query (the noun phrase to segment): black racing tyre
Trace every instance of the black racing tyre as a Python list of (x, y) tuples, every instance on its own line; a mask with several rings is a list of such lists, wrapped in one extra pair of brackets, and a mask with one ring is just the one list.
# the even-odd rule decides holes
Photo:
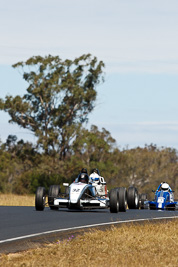
[(138, 209), (139, 207), (139, 196), (138, 192), (136, 188), (131, 186), (131, 187), (128, 188), (127, 197), (128, 208), (131, 209)]
[(120, 187), (119, 189), (118, 187), (119, 197), (119, 211), (126, 212), (127, 206), (127, 191), (125, 187)]
[(38, 187), (36, 191), (35, 200), (35, 207), (37, 211), (43, 211), (45, 207), (46, 197), (46, 191), (44, 187)]
[(143, 194), (145, 193), (141, 194), (140, 199), (140, 208), (143, 209), (144, 209), (144, 201), (148, 200), (147, 199), (147, 194)]
[(113, 213), (117, 213), (119, 210), (119, 193), (118, 189), (114, 188), (116, 189), (112, 189), (110, 192), (110, 212)]
[(50, 209), (54, 210), (58, 210), (58, 207), (56, 206), (54, 206), (54, 198), (58, 197), (58, 196), (60, 193), (60, 185), (51, 185), (49, 189), (48, 196), (48, 202)]

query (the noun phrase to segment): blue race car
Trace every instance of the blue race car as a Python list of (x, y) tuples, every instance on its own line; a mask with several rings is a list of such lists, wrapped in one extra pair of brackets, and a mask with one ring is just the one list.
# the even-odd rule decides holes
[(173, 192), (171, 188), (167, 183), (164, 182), (160, 184), (155, 192), (155, 196), (153, 201), (148, 201), (146, 198), (146, 194), (143, 194), (141, 195), (140, 204), (141, 209), (147, 208), (151, 209), (170, 210), (174, 210), (178, 208), (178, 202), (174, 201), (174, 196)]

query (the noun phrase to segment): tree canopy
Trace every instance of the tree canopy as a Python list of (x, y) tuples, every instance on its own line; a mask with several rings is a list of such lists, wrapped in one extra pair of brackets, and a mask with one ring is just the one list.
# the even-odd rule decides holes
[(18, 95), (14, 97), (10, 96), (6, 96), (5, 100), (0, 99), (0, 109), (8, 112), (11, 118), (10, 122), (15, 123), (22, 127), (31, 130), (37, 138), (37, 144), (44, 150), (46, 154), (57, 152), (62, 159), (66, 154), (70, 147), (70, 142), (75, 136), (77, 130), (82, 124), (88, 120), (88, 115), (94, 108), (97, 94), (96, 87), (104, 79), (103, 74), (104, 63), (101, 61), (98, 62), (97, 58), (90, 55), (89, 53), (73, 60), (67, 59), (63, 61), (57, 56), (52, 56), (50, 55), (45, 57), (37, 56), (29, 58), (26, 62), (19, 62), (13, 65), (14, 68), (22, 68), (23, 72), (23, 77), (28, 84), (27, 93), (22, 97)]

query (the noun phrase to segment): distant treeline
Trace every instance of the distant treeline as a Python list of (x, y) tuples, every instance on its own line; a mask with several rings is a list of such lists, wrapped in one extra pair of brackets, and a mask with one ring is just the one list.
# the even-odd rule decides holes
[(109, 189), (116, 186), (123, 186), (127, 187), (133, 185), (137, 187), (140, 193), (145, 192), (151, 196), (150, 192), (158, 186), (161, 181), (165, 181), (169, 183), (173, 190), (175, 190), (175, 196), (178, 197), (178, 159), (177, 150), (170, 148), (159, 148), (152, 144), (143, 148), (138, 147), (133, 149), (127, 149), (119, 150), (114, 139), (111, 137), (110, 133), (103, 128), (100, 132), (96, 126), (92, 126), (90, 130), (82, 129), (79, 135), (74, 142), (70, 150), (64, 159), (60, 159), (59, 155), (54, 153), (50, 154), (40, 153), (33, 144), (22, 140), (18, 141), (16, 136), (9, 135), (5, 143), (1, 143), (0, 148), (0, 191), (5, 193), (10, 192), (20, 194), (24, 194), (35, 193), (37, 186), (44, 186), (47, 188), (52, 184), (61, 184), (64, 182), (72, 182), (78, 175), (82, 167), (87, 168), (89, 173), (92, 168), (97, 167), (100, 171), (102, 176), (106, 179)]

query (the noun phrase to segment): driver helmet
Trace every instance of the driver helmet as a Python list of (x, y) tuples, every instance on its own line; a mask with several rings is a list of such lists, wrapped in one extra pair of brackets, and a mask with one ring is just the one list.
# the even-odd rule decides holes
[(95, 169), (92, 169), (91, 173), (95, 173), (99, 175), (100, 177), (100, 173), (98, 169), (97, 168), (93, 168)]
[(81, 173), (85, 173), (88, 174), (87, 169), (86, 168), (82, 168), (81, 171)]
[(166, 191), (168, 191), (169, 187), (169, 184), (168, 184), (164, 182), (161, 186), (161, 190)]
[(92, 172), (90, 176), (90, 182), (99, 184), (100, 182), (100, 176), (96, 171), (92, 170)]
[(81, 173), (78, 178), (78, 182), (84, 183), (88, 183), (89, 179), (89, 177), (87, 173)]

